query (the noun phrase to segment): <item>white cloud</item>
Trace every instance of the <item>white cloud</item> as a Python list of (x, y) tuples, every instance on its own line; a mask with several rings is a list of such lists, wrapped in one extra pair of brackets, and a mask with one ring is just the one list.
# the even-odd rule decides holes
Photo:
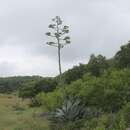
[(51, 22), (51, 18), (56, 15), (60, 15), (63, 19), (65, 24), (70, 25), (71, 36), (72, 40), (72, 44), (66, 47), (62, 51), (62, 55), (63, 71), (79, 62), (87, 62), (91, 53), (102, 54), (108, 57), (112, 57), (122, 44), (126, 43), (129, 39), (130, 29), (130, 20), (129, 16), (130, 14), (130, 10), (129, 6), (130, 2), (129, 0), (111, 0), (107, 1), (101, 0), (84, 0), (80, 1), (70, 0), (46, 0), (48, 1), (40, 0), (1, 0), (0, 3), (0, 67), (0, 72), (1, 76), (16, 75), (38, 75), (49, 76), (58, 74), (57, 53), (56, 48), (51, 48), (44, 43), (48, 40), (44, 33), (48, 30), (47, 25)]

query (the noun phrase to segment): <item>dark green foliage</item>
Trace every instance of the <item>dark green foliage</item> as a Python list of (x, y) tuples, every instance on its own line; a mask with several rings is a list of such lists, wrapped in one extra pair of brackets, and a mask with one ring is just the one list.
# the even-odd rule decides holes
[(38, 76), (22, 76), (24, 77), (20, 76), (16, 76), (18, 77), (10, 77), (4, 78), (0, 78), (0, 93), (10, 93), (15, 92), (19, 89), (23, 87), (23, 84), (27, 84), (25, 83), (36, 81), (36, 82), (42, 79), (42, 77)]
[(51, 78), (45, 78), (37, 82), (31, 82), (24, 84), (24, 85), (19, 91), (19, 96), (23, 98), (34, 98), (37, 94), (41, 92), (46, 92), (44, 93), (49, 92), (50, 92), (54, 90), (55, 89), (57, 84), (56, 81)]
[(73, 95), (83, 100), (85, 104), (86, 104), (89, 106), (93, 106), (101, 109), (106, 112), (116, 112), (121, 109), (123, 105), (127, 102), (129, 102), (130, 98), (129, 99), (130, 95), (130, 69), (127, 69), (123, 70), (113, 70), (105, 72), (102, 76), (98, 77), (92, 76), (87, 74), (82, 78), (84, 79), (76, 81), (69, 85), (67, 85), (65, 89), (67, 94), (69, 95)]
[(20, 89), (19, 90), (19, 97), (26, 98), (31, 98), (35, 97), (38, 93), (38, 92), (35, 88), (35, 86), (36, 82), (31, 82), (24, 84), (22, 88)]
[(86, 65), (82, 64), (78, 65), (80, 66), (75, 66), (71, 69), (70, 69), (64, 73), (62, 77), (64, 81), (64, 83), (69, 84), (73, 81), (77, 80), (81, 78), (82, 78), (82, 77), (86, 72)]
[(89, 72), (93, 75), (98, 76), (102, 74), (108, 67), (108, 63), (105, 57), (101, 55), (99, 55), (96, 57), (95, 55), (91, 55), (90, 59), (87, 65), (87, 68), (88, 72)]
[(74, 81), (82, 78), (84, 74), (89, 73), (92, 75), (97, 76), (99, 76), (105, 72), (105, 70), (106, 70), (111, 66), (113, 65), (113, 61), (111, 60), (106, 60), (106, 58), (105, 57), (101, 55), (95, 56), (96, 55), (91, 55), (90, 59), (88, 63), (89, 64), (80, 64), (79, 66), (75, 66), (71, 69), (70, 69), (63, 73), (62, 77), (64, 81), (65, 84), (69, 84)]
[(38, 93), (41, 92), (45, 92), (45, 93), (53, 91), (56, 87), (58, 83), (57, 82), (57, 81), (51, 78), (48, 78), (44, 79), (40, 81), (35, 84), (35, 88), (34, 88)]
[(130, 67), (130, 40), (127, 45), (125, 45), (121, 46), (121, 47), (120, 51), (117, 52), (114, 58), (115, 59), (115, 63), (116, 67), (123, 68)]

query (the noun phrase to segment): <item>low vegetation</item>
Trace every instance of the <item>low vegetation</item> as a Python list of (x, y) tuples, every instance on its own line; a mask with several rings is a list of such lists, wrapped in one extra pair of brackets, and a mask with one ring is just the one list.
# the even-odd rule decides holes
[(42, 117), (42, 119), (40, 115), (42, 112), (40, 108), (29, 108), (28, 106), (29, 102), (27, 100), (23, 101), (19, 98), (17, 96), (1, 94), (0, 97), (0, 129), (3, 130), (39, 130), (48, 129), (48, 121)]

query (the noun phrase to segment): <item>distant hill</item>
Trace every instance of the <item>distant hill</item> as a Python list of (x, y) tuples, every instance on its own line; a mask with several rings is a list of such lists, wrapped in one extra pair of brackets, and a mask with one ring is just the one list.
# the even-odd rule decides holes
[(27, 83), (28, 82), (34, 81), (38, 81), (42, 79), (43, 79), (43, 77), (37, 76), (17, 76), (13, 77), (3, 77), (5, 78), (1, 77), (0, 78), (0, 93), (10, 93), (16, 91), (23, 86), (23, 84)]

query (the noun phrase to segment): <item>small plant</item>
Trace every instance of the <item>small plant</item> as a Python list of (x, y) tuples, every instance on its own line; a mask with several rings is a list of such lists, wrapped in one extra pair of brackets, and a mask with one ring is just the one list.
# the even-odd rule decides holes
[(52, 129), (55, 130), (74, 130), (78, 129), (79, 130), (81, 127), (83, 123), (83, 119), (85, 114), (85, 107), (81, 102), (79, 99), (69, 98), (67, 98), (64, 102), (61, 108), (56, 109), (56, 111), (51, 113), (49, 118), (51, 126)]

